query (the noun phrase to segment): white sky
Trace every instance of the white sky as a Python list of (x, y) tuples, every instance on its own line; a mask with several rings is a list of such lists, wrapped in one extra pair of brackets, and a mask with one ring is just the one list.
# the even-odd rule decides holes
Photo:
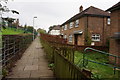
[(93, 6), (99, 8), (103, 10), (105, 10), (109, 8), (118, 2), (120, 1), (118, 0), (14, 0), (10, 0), (7, 5), (9, 8), (9, 9), (13, 10), (17, 10), (20, 14), (18, 15), (10, 13), (6, 13), (2, 16), (12, 17), (15, 18), (19, 18), (20, 22), (20, 25), (26, 25), (24, 24), (31, 25), (32, 27), (33, 23), (33, 17), (36, 16), (37, 16), (37, 19), (35, 19), (35, 28), (42, 28), (48, 30), (49, 26), (65, 23), (64, 22), (79, 12), (79, 8), (82, 4), (83, 8), (84, 9), (85, 9), (91, 6)]

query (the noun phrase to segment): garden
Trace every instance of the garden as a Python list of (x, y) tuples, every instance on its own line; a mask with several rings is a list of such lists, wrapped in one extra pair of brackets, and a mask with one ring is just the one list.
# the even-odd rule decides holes
[[(82, 69), (85, 69), (89, 71), (93, 74), (92, 77), (94, 79), (109, 79), (110, 78), (114, 80), (116, 77), (116, 80), (119, 76), (120, 72), (120, 70), (115, 70), (115, 71), (114, 73), (114, 68), (110, 66), (114, 66), (111, 64), (109, 64), (109, 59), (108, 55), (103, 54), (96, 52), (90, 52), (92, 51), (85, 53), (81, 52), (77, 51), (75, 53), (75, 60), (74, 61), (76, 65)], [(83, 66), (83, 55), (85, 54), (85, 59), (89, 60), (90, 61), (85, 61)], [(107, 65), (102, 65), (105, 64)], [(103, 64), (100, 64), (101, 63)]]

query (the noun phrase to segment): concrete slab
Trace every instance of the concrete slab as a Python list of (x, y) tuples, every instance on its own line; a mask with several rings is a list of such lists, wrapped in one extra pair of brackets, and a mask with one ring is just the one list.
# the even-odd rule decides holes
[(21, 59), (17, 61), (19, 62), (16, 63), (16, 65), (12, 70), (12, 72), (6, 77), (9, 78), (23, 79), (21, 80), (26, 79), (24, 80), (28, 79), (28, 80), (32, 79), (37, 80), (42, 80), (40, 79), (45, 80), (43, 79), (47, 80), (50, 79), (50, 80), (54, 78), (53, 72), (50, 70), (49, 71), (48, 63), (46, 59), (45, 54), (43, 50), (42, 48), (41, 50), (41, 45), (39, 41), (39, 38), (36, 38), (34, 41), (24, 53)]
[(27, 65), (29, 66), (25, 66), (24, 71), (29, 70), (38, 70), (38, 65)]

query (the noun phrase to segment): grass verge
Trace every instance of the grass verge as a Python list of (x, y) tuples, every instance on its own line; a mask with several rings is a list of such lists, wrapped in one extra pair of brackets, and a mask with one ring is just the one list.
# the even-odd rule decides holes
[(7, 29), (2, 29), (2, 35), (11, 35), (20, 34), (24, 33), (24, 31), (20, 29), (10, 28), (5, 28)]
[[(95, 78), (100, 79), (105, 79), (110, 78), (114, 80), (116, 78), (120, 78), (118, 76), (120, 72), (120, 71), (116, 70), (115, 72), (115, 76), (114, 73), (114, 72), (113, 68), (112, 68), (108, 66), (103, 65), (91, 62), (88, 62), (88, 63), (85, 68), (86, 69), (90, 70), (92, 72), (93, 76), (93, 78), (97, 79)], [(104, 63), (108, 64), (108, 60), (109, 62), (108, 57), (107, 55), (106, 55), (94, 52), (89, 53), (91, 52), (87, 53), (86, 52), (85, 59), (87, 59), (98, 62), (103, 63)], [(83, 56), (83, 53), (76, 51), (75, 54), (75, 64), (78, 64), (79, 60), (82, 60)]]

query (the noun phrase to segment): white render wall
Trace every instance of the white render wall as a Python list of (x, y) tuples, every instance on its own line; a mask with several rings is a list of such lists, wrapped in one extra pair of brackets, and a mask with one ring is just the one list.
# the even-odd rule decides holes
[(54, 35), (60, 35), (60, 30), (51, 30), (49, 34)]

